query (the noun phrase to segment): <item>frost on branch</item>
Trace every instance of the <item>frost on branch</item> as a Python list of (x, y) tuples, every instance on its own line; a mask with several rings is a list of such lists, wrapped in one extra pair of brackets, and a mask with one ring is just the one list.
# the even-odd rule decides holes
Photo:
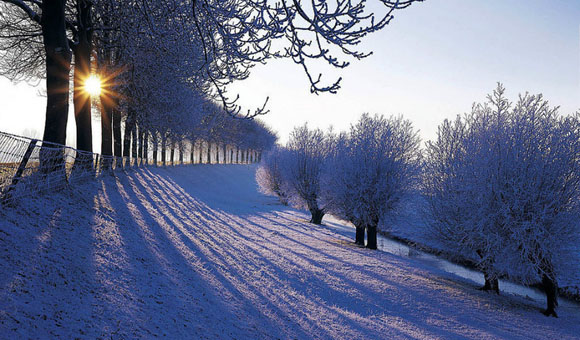
[(320, 202), (322, 168), (323, 170), (325, 160), (330, 150), (330, 138), (322, 130), (318, 129), (310, 130), (307, 125), (303, 125), (294, 129), (291, 133), (284, 155), (281, 159), (282, 176), (287, 184), (287, 193), (290, 203), (296, 207), (307, 208), (310, 212), (312, 216), (311, 223), (320, 224), (325, 213), (325, 209)]
[(352, 126), (349, 133), (340, 135), (336, 141), (334, 151), (328, 162), (324, 187), (324, 202), (329, 212), (354, 224), (357, 229), (356, 242), (364, 246), (364, 230), (368, 230), (368, 248), (376, 249), (376, 230), (380, 220), (387, 214), (394, 211), (405, 197), (413, 192), (418, 187), (420, 154), (419, 145), (419, 138), (408, 120), (404, 120), (401, 116), (387, 118), (378, 115), (372, 116), (364, 114), (356, 124)]
[(540, 95), (521, 94), (514, 106), (504, 97), (504, 89), (500, 84), (485, 104), (474, 105), (471, 113), (452, 122), (446, 120), (439, 128), (437, 141), (428, 143), (424, 176), (424, 190), (429, 204), (433, 234), (453, 252), (476, 261), (485, 274), (487, 288), (497, 289), (497, 278), (502, 275), (528, 284), (541, 281), (546, 291), (548, 299), (547, 315), (555, 315), (557, 285), (558, 277), (573, 263), (578, 263), (577, 254), (570, 251), (571, 247), (578, 238), (580, 215), (580, 170), (579, 166), (580, 142), (579, 115), (563, 117)]
[(274, 147), (263, 159), (256, 173), (256, 179), (261, 191), (266, 194), (277, 196), (282, 204), (287, 205), (289, 202), (289, 190), (287, 182), (284, 179), (281, 166), (283, 165), (282, 161), (285, 153), (285, 149), (281, 147)]

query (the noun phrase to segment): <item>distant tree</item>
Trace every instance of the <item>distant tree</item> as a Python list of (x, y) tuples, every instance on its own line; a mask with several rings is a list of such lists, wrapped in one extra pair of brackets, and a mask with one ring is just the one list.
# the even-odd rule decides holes
[(387, 118), (378, 115), (372, 116), (364, 113), (356, 124), (352, 125), (349, 133), (340, 135), (337, 139), (332, 157), (328, 160), (323, 183), (323, 200), (327, 211), (354, 224), (356, 228), (356, 244), (364, 245), (365, 228), (368, 235), (367, 248), (377, 249), (377, 228), (382, 217), (396, 209), (403, 199), (418, 189), (420, 164), (420, 140), (417, 133), (412, 127), (411, 123), (400, 116)]
[(283, 168), (282, 170), (285, 149), (281, 147), (274, 147), (262, 160), (262, 161), (256, 172), (256, 179), (262, 192), (272, 195), (276, 195), (282, 204), (286, 205), (289, 203), (288, 184), (284, 179), (283, 174)]
[(500, 84), (485, 104), (474, 105), (472, 112), (463, 118), (458, 117), (454, 123), (446, 121), (440, 126), (437, 141), (428, 143), (424, 187), (430, 210), (434, 235), (453, 251), (475, 260), (484, 273), (486, 281), (484, 288), (498, 291), (497, 278), (503, 275), (527, 284), (541, 281), (547, 294), (547, 308), (544, 314), (556, 316), (558, 277), (562, 275), (569, 262), (578, 261), (577, 254), (570, 251), (570, 245), (577, 241), (580, 230), (580, 170), (579, 166), (580, 142), (579, 115), (562, 117), (539, 95), (521, 95), (513, 108), (504, 96), (504, 88)]
[(330, 145), (328, 136), (320, 129), (310, 129), (305, 125), (296, 128), (291, 132), (282, 161), (283, 176), (288, 188), (288, 195), (291, 203), (297, 206), (307, 208), (311, 214), (311, 223), (320, 224), (325, 213), (325, 209), (321, 206), (320, 201), (322, 169), (323, 169), (325, 160), (330, 151)]

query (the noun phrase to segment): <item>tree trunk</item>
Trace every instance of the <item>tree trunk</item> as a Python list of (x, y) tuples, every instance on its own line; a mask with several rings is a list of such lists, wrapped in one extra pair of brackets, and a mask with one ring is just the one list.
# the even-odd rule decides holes
[(377, 248), (377, 226), (375, 225), (373, 226), (367, 226), (367, 243), (366, 247), (370, 249), (376, 250)]
[[(101, 156), (102, 168), (112, 168), (113, 162), (112, 155), (113, 157), (113, 118), (114, 102), (109, 99), (105, 94), (105, 91), (102, 91), (100, 97), (101, 125)], [(100, 56), (98, 67), (100, 73), (106, 73), (109, 68), (111, 61), (111, 57), (110, 50), (105, 50)], [(108, 31), (105, 36), (108, 41)]]
[(140, 127), (139, 126), (138, 137), (138, 150), (137, 155), (138, 153), (138, 158), (140, 158), (142, 163), (144, 150), (143, 141), (144, 133), (142, 128)]
[(153, 138), (153, 165), (156, 166), (158, 165), (157, 160), (158, 155), (158, 151), (159, 137), (157, 133), (154, 133)]
[(498, 278), (492, 278), (484, 269), (484, 286), (480, 288), (480, 290), (485, 291), (490, 291), (494, 292), (499, 295), (499, 282)]
[(323, 210), (315, 208), (311, 208), (313, 209), (310, 209), (311, 214), (311, 218), (310, 223), (317, 224), (315, 225), (320, 225), (322, 221), (324, 214)]
[(190, 154), (190, 160), (191, 164), (194, 164), (194, 143), (192, 140), (190, 143), (191, 147)]
[(556, 311), (556, 306), (558, 306), (557, 293), (558, 295), (558, 287), (557, 282), (555, 278), (553, 266), (550, 260), (542, 259), (540, 263), (541, 263), (542, 276), (542, 285), (546, 294), (547, 300), (547, 309), (543, 313), (544, 315), (549, 316), (558, 317)]
[[(482, 263), (481, 265), (481, 269), (484, 274), (484, 286), (480, 288), (480, 290), (485, 291), (491, 291), (495, 292), (499, 295), (499, 283), (498, 279), (489, 274), (489, 268), (491, 268), (491, 264), (489, 263)], [(484, 255), (483, 253), (479, 248), (476, 252), (480, 258), (484, 259)]]
[[(45, 51), (47, 103), (43, 139), (45, 141), (64, 145), (66, 141), (66, 132), (68, 113), (69, 91), (69, 73), (71, 65), (71, 54), (65, 28), (65, 0), (54, 0), (52, 1), (42, 1), (41, 6), (42, 10), (41, 25)], [(43, 144), (40, 155), (43, 171), (48, 172), (64, 169), (65, 160), (63, 150), (54, 150), (54, 146)]]
[(114, 100), (113, 103), (112, 115), (113, 123), (114, 150), (114, 155), (117, 157), (123, 157), (122, 150), (122, 136), (121, 132), (122, 124), (121, 125), (122, 117), (121, 112), (118, 107), (118, 101)]
[(148, 165), (149, 165), (148, 159), (149, 143), (149, 132), (145, 130), (142, 131), (143, 151), (143, 164)]
[(356, 229), (355, 242), (357, 245), (362, 246), (364, 247), (365, 243), (365, 227), (363, 226), (356, 226)]
[(182, 140), (179, 145), (180, 146), (179, 151), (179, 164), (181, 164), (181, 166), (184, 162), (184, 152), (185, 150), (184, 143)]
[(111, 158), (106, 156), (113, 156), (113, 146), (112, 115), (112, 111), (111, 106), (102, 101), (101, 110), (101, 155), (106, 157), (102, 157), (102, 162), (103, 166), (108, 168), (112, 165)]
[(131, 135), (133, 128), (134, 123), (135, 125), (134, 118), (134, 113), (129, 108), (127, 115), (124, 128), (124, 135), (123, 156), (128, 158), (132, 155), (130, 155), (131, 149)]
[(199, 164), (202, 164), (202, 145), (203, 147), (202, 143), (204, 142), (200, 141), (199, 144), (198, 150), (199, 154)]
[(113, 156), (113, 142), (112, 107), (103, 101), (102, 100), (101, 111), (101, 128), (102, 132), (101, 147), (101, 154), (105, 156)]
[(557, 295), (558, 291), (558, 287), (556, 281), (544, 273), (542, 276), (542, 285), (545, 291), (547, 299), (547, 309), (543, 313), (544, 315), (549, 316), (558, 317), (558, 316), (555, 310), (558, 305)]
[(90, 77), (90, 56), (92, 48), (91, 17), (91, 3), (86, 0), (77, 0), (77, 19), (79, 28), (76, 35), (78, 41), (73, 49), (74, 55), (74, 92), (73, 97), (77, 136), (76, 137), (77, 143), (76, 148), (83, 151), (92, 152), (91, 100), (91, 96), (84, 88), (85, 81)]
[(173, 142), (169, 145), (171, 145), (170, 156), (171, 165), (175, 165), (175, 143)]
[(137, 124), (133, 124), (131, 131), (132, 139), (131, 148), (132, 158), (134, 159), (133, 163), (135, 166), (139, 164), (137, 163), (138, 157), (138, 133)]

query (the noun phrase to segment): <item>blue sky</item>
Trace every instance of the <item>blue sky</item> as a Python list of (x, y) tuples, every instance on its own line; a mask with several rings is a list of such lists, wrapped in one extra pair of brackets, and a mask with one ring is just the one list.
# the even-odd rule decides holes
[[(348, 128), (363, 112), (404, 115), (420, 130), (424, 139), (434, 138), (439, 123), (444, 119), (469, 111), (473, 102), (483, 101), (498, 81), (505, 84), (509, 98), (515, 100), (520, 92), (542, 93), (552, 104), (561, 106), (561, 114), (568, 114), (580, 109), (580, 0), (484, 0), (427, 0), (396, 13), (395, 18), (386, 29), (368, 37), (360, 47), (364, 51), (374, 50), (374, 55), (338, 73), (331, 70), (325, 73), (329, 80), (339, 74), (343, 77), (343, 86), (338, 95), (325, 94), (317, 96), (310, 93), (308, 83), (300, 68), (289, 61), (277, 60), (255, 67), (249, 79), (233, 85), (230, 90), (231, 95), (239, 93), (245, 106), (256, 107), (268, 96), (270, 113), (262, 118), (285, 140), (292, 127), (308, 122), (310, 126), (325, 128), (332, 125), (339, 130)], [(0, 130), (21, 133), (25, 129), (42, 131), (44, 116), (44, 99), (37, 96), (38, 90), (23, 84), (16, 86), (0, 78)], [(70, 139), (74, 140), (73, 124), (69, 124)], [(369, 4), (376, 5), (377, 1), (369, 0)], [(99, 123), (93, 125), (97, 133)]]

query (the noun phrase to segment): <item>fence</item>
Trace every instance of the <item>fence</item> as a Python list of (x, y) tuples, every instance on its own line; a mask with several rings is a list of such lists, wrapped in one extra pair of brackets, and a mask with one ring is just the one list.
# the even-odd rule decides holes
[[(188, 164), (202, 163), (204, 159), (210, 164), (214, 159), (216, 163), (227, 162), (229, 152), (229, 163), (235, 163), (232, 157), (233, 149), (226, 153), (225, 146), (220, 159), (220, 148), (216, 145), (213, 159), (211, 143), (206, 142), (205, 155), (201, 144), (198, 150), (198, 156), (194, 157), (194, 142), (187, 153), (182, 150), (167, 150), (162, 154), (166, 157), (163, 162), (152, 158), (153, 153), (151, 148), (144, 154), (147, 158), (104, 156), (99, 154), (82, 151), (66, 146), (1, 132), (0, 133), (0, 204), (13, 204), (20, 199), (61, 190), (69, 185), (92, 179), (117, 170), (150, 165), (165, 165)], [(247, 150), (244, 164), (258, 160), (257, 153), (253, 153), (249, 158)], [(180, 161), (175, 161), (176, 156)]]

